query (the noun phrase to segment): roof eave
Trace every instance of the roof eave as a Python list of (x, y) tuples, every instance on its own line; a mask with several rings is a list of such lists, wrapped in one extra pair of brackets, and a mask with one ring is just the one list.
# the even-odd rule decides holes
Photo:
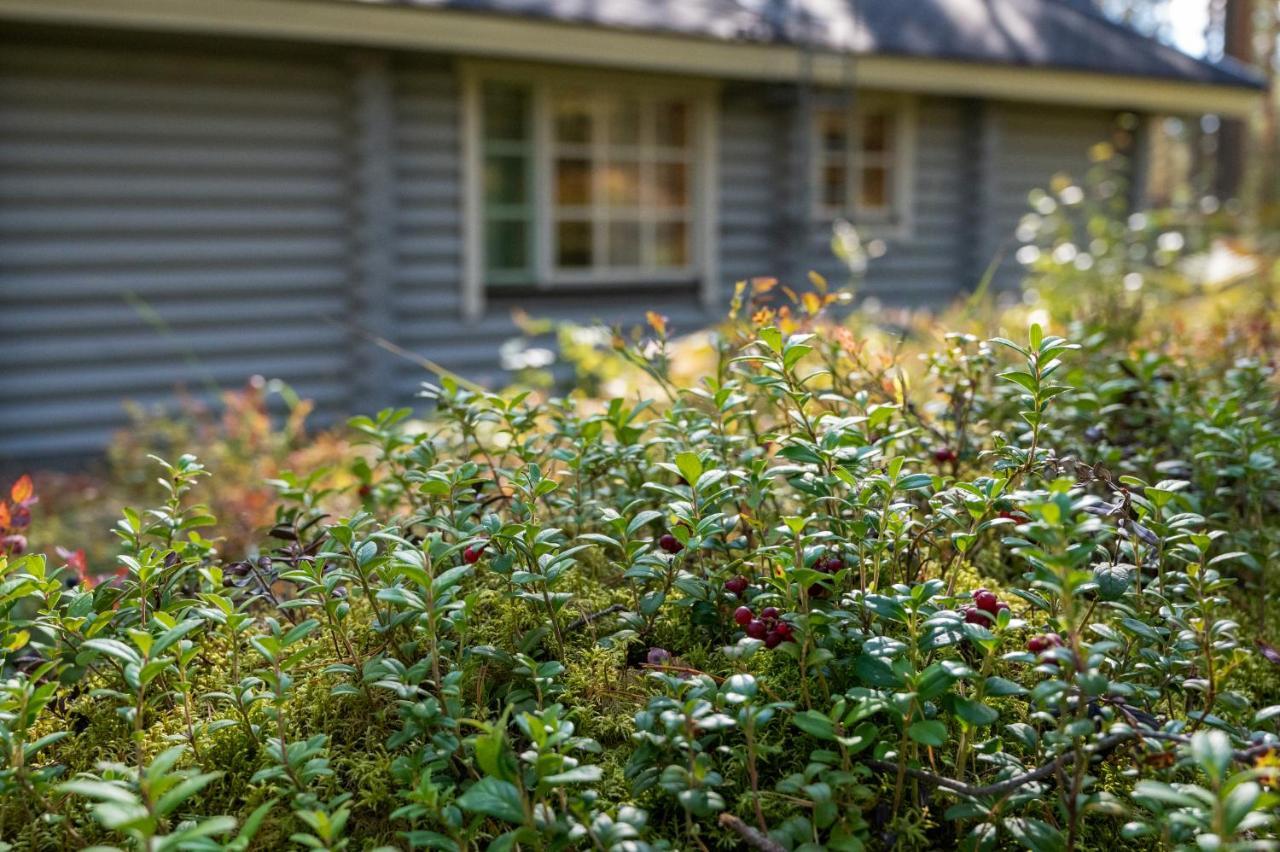
[[(846, 84), (849, 78), (849, 56), (818, 52), (806, 59), (801, 50), (791, 45), (725, 41), (456, 11), (321, 0), (175, 0), (0, 0), (0, 20), (45, 24), (108, 27), (124, 29), (267, 38), (614, 67), (642, 71), (734, 79), (797, 81), (809, 75), (815, 83)], [(872, 54), (855, 58), (858, 85), (913, 92), (1093, 106), (1165, 113), (1243, 115), (1256, 108), (1262, 93), (1258, 88), (1145, 77), (1130, 77), (1038, 67), (1000, 65)]]

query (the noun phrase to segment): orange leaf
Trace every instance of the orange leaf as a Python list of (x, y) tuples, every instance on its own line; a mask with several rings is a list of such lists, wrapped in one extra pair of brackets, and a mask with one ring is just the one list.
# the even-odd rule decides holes
[(0, 502), (0, 532), (8, 528), (11, 522), (11, 516), (8, 506), (4, 502)]
[(34, 488), (33, 483), (29, 475), (24, 474), (12, 485), (10, 495), (12, 502), (19, 505), (27, 502), (34, 494)]

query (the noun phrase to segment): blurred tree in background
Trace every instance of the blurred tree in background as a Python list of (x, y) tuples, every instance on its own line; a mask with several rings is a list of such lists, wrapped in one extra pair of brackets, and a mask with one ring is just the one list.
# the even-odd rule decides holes
[(1229, 58), (1254, 68), (1268, 79), (1272, 90), (1248, 121), (1219, 120), (1211, 115), (1198, 123), (1173, 115), (1159, 122), (1152, 149), (1154, 177), (1150, 192), (1152, 202), (1176, 207), (1197, 204), (1209, 212), (1231, 198), (1239, 201), (1226, 209), (1243, 211), (1261, 237), (1280, 229), (1280, 135), (1277, 131), (1278, 62), (1277, 47), (1280, 40), (1280, 2), (1276, 0), (1078, 0), (1085, 5), (1092, 4), (1110, 16), (1171, 42), (1180, 30), (1185, 33), (1189, 20), (1204, 20), (1203, 51), (1211, 59)]

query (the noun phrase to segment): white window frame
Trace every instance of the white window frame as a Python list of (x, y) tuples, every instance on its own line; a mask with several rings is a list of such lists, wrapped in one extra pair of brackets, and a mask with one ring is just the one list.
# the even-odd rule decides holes
[[(913, 234), (917, 117), (917, 98), (908, 94), (857, 92), (849, 96), (836, 95), (816, 99), (812, 117), (810, 158), (812, 166), (810, 181), (813, 219), (824, 222), (847, 217), (864, 236), (900, 239), (908, 238)], [(888, 111), (892, 121), (888, 151), (881, 156), (887, 158), (890, 177), (890, 197), (887, 209), (867, 209), (860, 205), (861, 177), (865, 154), (861, 148), (863, 115), (873, 111)], [(822, 132), (823, 116), (833, 113), (844, 112), (849, 148), (845, 155), (846, 184), (844, 204), (837, 208), (828, 205), (823, 197), (824, 183), (823, 169), (827, 159)]]
[[(482, 137), (483, 86), (487, 82), (513, 82), (532, 86), (533, 158), (533, 282), (528, 287), (530, 293), (592, 288), (669, 286), (687, 283), (698, 288), (703, 304), (715, 303), (718, 274), (718, 85), (713, 81), (512, 63), (460, 61), (463, 252), (463, 315), (471, 320), (482, 316), (490, 282), (486, 280), (484, 173), (484, 141)], [(610, 91), (629, 90), (646, 99), (662, 95), (678, 97), (690, 104), (691, 159), (689, 175), (688, 264), (680, 269), (654, 268), (617, 269), (599, 265), (581, 269), (555, 269), (553, 256), (556, 215), (552, 169), (542, 164), (554, 162), (552, 92), (562, 89), (586, 90), (600, 106)], [(593, 188), (590, 218), (597, 240), (606, 223), (599, 171), (592, 170)]]

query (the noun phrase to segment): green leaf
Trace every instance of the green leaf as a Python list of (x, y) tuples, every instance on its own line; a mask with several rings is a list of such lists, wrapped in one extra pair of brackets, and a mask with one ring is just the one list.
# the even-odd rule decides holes
[(1103, 601), (1118, 601), (1132, 588), (1135, 570), (1132, 566), (1124, 564), (1111, 564), (1096, 566), (1093, 573), (1093, 579), (1096, 584), (1099, 598)]
[(939, 747), (945, 744), (947, 737), (947, 729), (943, 722), (936, 720), (923, 720), (911, 724), (908, 730), (909, 737), (915, 741), (928, 746)]
[(975, 726), (988, 726), (994, 724), (999, 718), (999, 713), (993, 708), (975, 699), (959, 697), (955, 699), (955, 711), (957, 716)]
[(602, 767), (592, 765), (588, 766), (580, 766), (567, 771), (541, 778), (542, 783), (554, 785), (586, 783), (592, 783), (600, 780), (603, 775)]
[(815, 710), (808, 710), (795, 714), (792, 719), (794, 725), (809, 735), (821, 740), (834, 741), (836, 736), (834, 724), (830, 718)]
[(1001, 697), (1013, 695), (1025, 694), (1028, 691), (1023, 687), (1015, 682), (998, 676), (989, 676), (985, 682), (985, 694), (991, 697)]
[(684, 452), (677, 454), (675, 460), (675, 465), (688, 484), (692, 487), (703, 473), (703, 466), (697, 454), (692, 452)]
[(490, 816), (514, 824), (521, 824), (525, 820), (518, 790), (514, 784), (494, 777), (485, 777), (467, 789), (456, 802), (465, 810)]

